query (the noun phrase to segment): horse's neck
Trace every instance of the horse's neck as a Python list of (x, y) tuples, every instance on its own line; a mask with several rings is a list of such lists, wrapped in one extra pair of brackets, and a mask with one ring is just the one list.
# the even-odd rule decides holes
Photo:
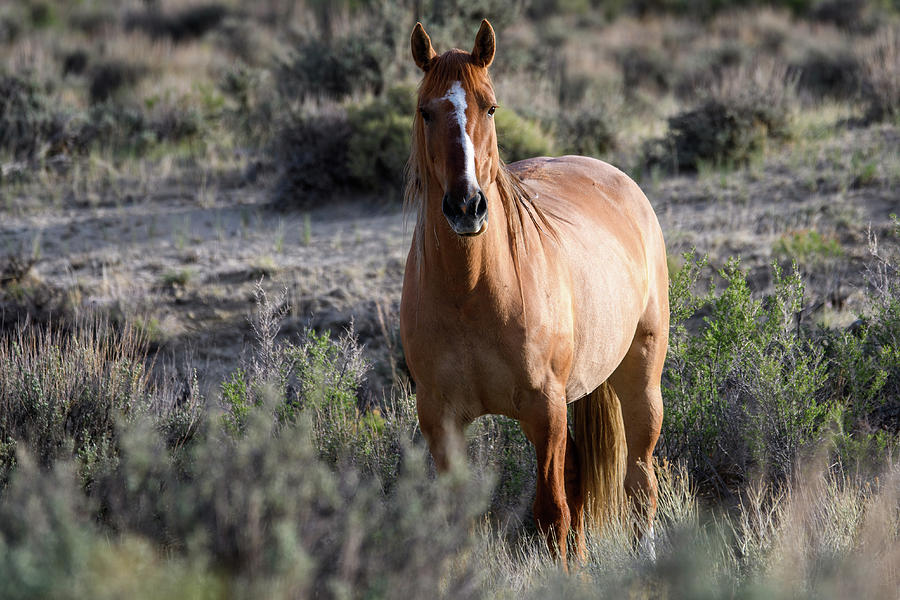
[(452, 231), (441, 210), (440, 191), (435, 198), (429, 198), (424, 214), (425, 222), (422, 230), (423, 258), (425, 262), (423, 276), (431, 279), (433, 284), (450, 293), (467, 294), (480, 285), (503, 286), (514, 273), (507, 224), (507, 216), (495, 184), (485, 191), (488, 202), (488, 225), (485, 232), (477, 236), (464, 238)]

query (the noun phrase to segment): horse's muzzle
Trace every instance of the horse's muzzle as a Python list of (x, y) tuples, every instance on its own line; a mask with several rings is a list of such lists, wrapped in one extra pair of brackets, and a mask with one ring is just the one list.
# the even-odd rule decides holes
[(452, 201), (449, 194), (444, 195), (442, 203), (442, 211), (453, 231), (462, 236), (471, 236), (480, 234), (486, 229), (487, 221), (487, 200), (483, 191), (479, 190), (464, 202)]

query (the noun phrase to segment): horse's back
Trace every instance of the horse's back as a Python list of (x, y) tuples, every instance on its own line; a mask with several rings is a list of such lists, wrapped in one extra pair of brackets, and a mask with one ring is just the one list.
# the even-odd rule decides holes
[[(647, 198), (631, 178), (613, 165), (590, 157), (569, 155), (558, 157), (539, 157), (526, 159), (509, 165), (509, 169), (519, 177), (537, 196), (535, 203), (557, 218), (565, 220), (599, 217), (606, 223), (630, 220), (647, 233), (660, 231), (657, 218)], [(609, 214), (611, 208), (616, 215)]]
[(569, 384), (570, 400), (589, 392), (609, 375), (627, 351), (638, 325), (668, 330), (668, 277), (664, 242), (658, 220), (648, 200), (636, 183), (620, 170), (600, 160), (577, 156), (564, 156), (556, 158), (543, 157), (524, 160), (509, 166), (531, 192), (534, 204), (546, 215), (556, 233), (561, 260), (559, 266), (568, 270), (574, 308), (575, 362)]

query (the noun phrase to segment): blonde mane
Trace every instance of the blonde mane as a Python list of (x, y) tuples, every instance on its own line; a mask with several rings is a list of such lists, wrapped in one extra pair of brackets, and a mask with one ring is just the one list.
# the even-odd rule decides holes
[[(555, 234), (553, 227), (542, 210), (533, 203), (532, 198), (521, 179), (500, 160), (496, 182), (500, 199), (505, 211), (511, 249), (518, 269), (518, 247), (526, 218), (531, 221), (539, 233)], [(415, 214), (414, 242), (416, 254), (421, 268), (424, 249), (425, 204), (428, 195), (427, 178), (422, 163), (425, 157), (423, 142), (424, 134), (422, 116), (416, 111), (412, 130), (410, 155), (406, 166), (403, 211), (405, 221)], [(465, 89), (474, 90), (477, 96), (483, 90), (492, 88), (491, 80), (485, 69), (481, 69), (472, 64), (470, 54), (457, 49), (453, 49), (434, 59), (433, 64), (420, 84), (418, 91), (419, 97), (440, 94), (454, 81), (460, 81)]]

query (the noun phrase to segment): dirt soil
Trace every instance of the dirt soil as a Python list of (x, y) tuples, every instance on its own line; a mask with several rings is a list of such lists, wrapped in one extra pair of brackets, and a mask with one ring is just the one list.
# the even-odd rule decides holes
[[(159, 364), (196, 368), (208, 387), (239, 365), (247, 349), (254, 285), (260, 280), (272, 296), (285, 288), (290, 309), (282, 331), (288, 337), (307, 327), (340, 332), (352, 324), (373, 360), (373, 381), (388, 384), (391, 373), (389, 356), (400, 357), (396, 315), (410, 233), (398, 206), (365, 199), (342, 200), (307, 213), (273, 210), (266, 185), (220, 185), (210, 194), (197, 194), (199, 182), (186, 177), (151, 182), (144, 193), (118, 194), (115, 201), (88, 201), (76, 194), (49, 205), (20, 197), (0, 220), (0, 254), (33, 256), (30, 280), (64, 292), (74, 310), (101, 307), (120, 317), (140, 320), (159, 351)], [(900, 135), (895, 127), (860, 131), (849, 129), (813, 157), (799, 160), (788, 149), (783, 155), (748, 169), (646, 181), (640, 183), (658, 212), (672, 258), (695, 246), (717, 268), (730, 256), (741, 256), (755, 290), (764, 294), (771, 286), (770, 268), (779, 240), (796, 232), (815, 231), (840, 243), (840, 257), (804, 257), (800, 265), (807, 279), (811, 305), (829, 325), (839, 326), (851, 321), (862, 307), (854, 303), (863, 280), (869, 226), (882, 235), (889, 231), (889, 213), (898, 212), (897, 166)], [(855, 152), (873, 156), (879, 167), (860, 179), (858, 166), (847, 158)]]

